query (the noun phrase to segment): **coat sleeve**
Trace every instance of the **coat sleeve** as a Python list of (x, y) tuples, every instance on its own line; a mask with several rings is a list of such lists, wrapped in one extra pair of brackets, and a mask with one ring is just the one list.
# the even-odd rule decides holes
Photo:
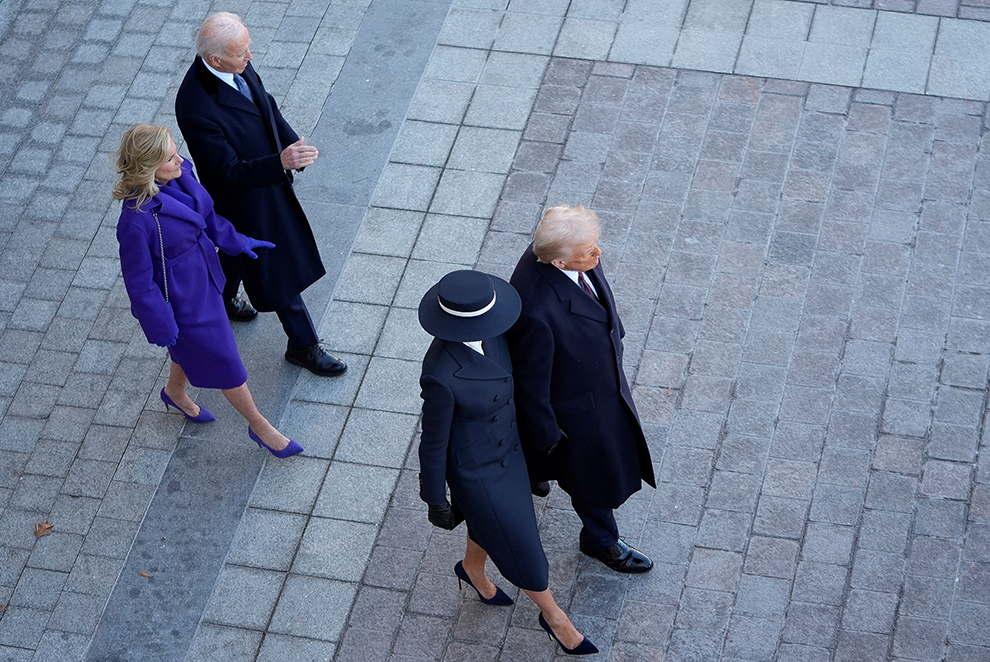
[(247, 240), (246, 236), (236, 231), (231, 223), (225, 218), (212, 211), (204, 217), (207, 227), (207, 234), (216, 246), (225, 253), (229, 255), (237, 255), (243, 252)]
[(542, 320), (523, 313), (508, 333), (513, 370), (516, 412), (522, 442), (535, 449), (544, 449), (560, 441), (561, 432), (550, 402), (550, 390), (554, 350), (554, 339), (550, 327)]
[(228, 255), (237, 255), (242, 253), (247, 240), (246, 236), (236, 231), (233, 225), (225, 218), (216, 213), (212, 205), (212, 200), (206, 190), (199, 182), (192, 170), (187, 170), (180, 179), (181, 183), (187, 192), (193, 191), (195, 195), (204, 197), (210, 200), (209, 212), (203, 215), (206, 226), (206, 232), (211, 241), (221, 250)]
[(269, 154), (250, 160), (241, 159), (228, 141), (222, 126), (210, 118), (202, 115), (186, 115), (177, 120), (189, 151), (200, 172), (208, 172), (228, 190), (235, 191), (239, 188), (262, 188), (286, 183), (290, 181), (281, 164), (280, 154), (276, 153)]
[(118, 241), (122, 276), (131, 304), (131, 312), (139, 322), (150, 344), (162, 344), (175, 337), (179, 331), (172, 311), (154, 278), (155, 269), (161, 269), (161, 262), (153, 260), (150, 250), (150, 238), (144, 226), (128, 221), (122, 212), (121, 219), (118, 223), (116, 233)]
[(421, 473), (421, 499), (428, 504), (435, 505), (446, 503), (446, 460), (452, 425), (455, 401), (452, 393), (447, 385), (432, 375), (423, 375), (420, 380), (423, 402), (422, 434), (419, 449)]

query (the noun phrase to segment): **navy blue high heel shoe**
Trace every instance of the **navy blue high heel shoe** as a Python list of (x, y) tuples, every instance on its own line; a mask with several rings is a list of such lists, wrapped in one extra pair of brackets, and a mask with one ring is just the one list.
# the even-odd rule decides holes
[(558, 639), (545, 619), (541, 610), (538, 619), (540, 625), (547, 633), (550, 638), (558, 644), (565, 654), (572, 655), (586, 655), (598, 653), (599, 650), (586, 636), (578, 646), (570, 649), (564, 646), (562, 642)]
[(461, 580), (476, 591), (480, 599), (484, 604), (501, 606), (514, 604), (513, 600), (497, 586), (495, 595), (491, 598), (485, 598), (476, 587), (472, 583), (462, 565), (461, 560), (455, 564), (454, 571), (458, 579), (459, 589), (462, 588)]
[(163, 388), (160, 393), (160, 396), (168, 412), (169, 406), (173, 407), (185, 415), (190, 422), (197, 423), (205, 423), (215, 421), (215, 417), (204, 407), (200, 406), (200, 412), (197, 416), (193, 417), (187, 414), (172, 401)]
[(277, 451), (268, 446), (253, 431), (249, 425), (248, 430), (250, 438), (260, 446), (268, 450), (274, 456), (278, 458), (286, 458), (303, 452), (304, 448), (295, 441), (290, 440), (288, 445), (284, 449)]

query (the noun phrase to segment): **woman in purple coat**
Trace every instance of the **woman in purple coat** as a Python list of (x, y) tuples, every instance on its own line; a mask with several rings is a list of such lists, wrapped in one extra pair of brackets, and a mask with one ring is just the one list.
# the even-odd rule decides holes
[(257, 258), (252, 249), (274, 247), (270, 242), (256, 240), (236, 232), (230, 222), (214, 212), (212, 199), (193, 175), (190, 164), (179, 156), (168, 128), (138, 123), (125, 132), (116, 158), (120, 178), (113, 190), (113, 198), (124, 201), (117, 227), (122, 275), (131, 304), (131, 312), (139, 322), (149, 342), (168, 349), (171, 360), (170, 377), (159, 395), (167, 408), (172, 405), (195, 424), (216, 420), (209, 411), (195, 403), (186, 392), (187, 382), (202, 388), (219, 388), (235, 409), (249, 421), (249, 437), (277, 457), (287, 457), (304, 451), (300, 445), (284, 436), (259, 412), (246, 383), (246, 371), (240, 359), (221, 296), (224, 280), (216, 250)]

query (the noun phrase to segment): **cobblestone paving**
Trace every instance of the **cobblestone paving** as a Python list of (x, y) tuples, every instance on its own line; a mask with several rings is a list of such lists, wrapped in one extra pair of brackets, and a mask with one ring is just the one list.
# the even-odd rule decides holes
[[(620, 530), (659, 562), (646, 577), (620, 577), (577, 553), (578, 521), (559, 490), (541, 508), (541, 529), (552, 567), (551, 587), (577, 623), (613, 660), (990, 660), (990, 527), (990, 490), (983, 439), (990, 331), (988, 158), (983, 150), (986, 110), (984, 103), (557, 58), (550, 62), (480, 255), (478, 267), (508, 277), (545, 204), (584, 203), (598, 209), (604, 223), (603, 255), (626, 325), (627, 367), (657, 466), (658, 489), (641, 492), (620, 510)], [(459, 597), (450, 568), (462, 551), (462, 536), (428, 529), (414, 489), (415, 456), (410, 456), (403, 485), (393, 501), (337, 659), (386, 659), (390, 645), (394, 660), (541, 660), (554, 653), (536, 626), (536, 609), (523, 595), (516, 608), (486, 608), (466, 591)]]

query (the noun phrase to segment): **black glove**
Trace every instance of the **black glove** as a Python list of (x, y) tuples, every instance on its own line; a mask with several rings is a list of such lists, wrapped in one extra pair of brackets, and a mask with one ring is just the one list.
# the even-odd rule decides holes
[(435, 526), (447, 530), (453, 530), (459, 523), (455, 517), (449, 501), (446, 501), (442, 504), (438, 505), (428, 504), (428, 520)]

